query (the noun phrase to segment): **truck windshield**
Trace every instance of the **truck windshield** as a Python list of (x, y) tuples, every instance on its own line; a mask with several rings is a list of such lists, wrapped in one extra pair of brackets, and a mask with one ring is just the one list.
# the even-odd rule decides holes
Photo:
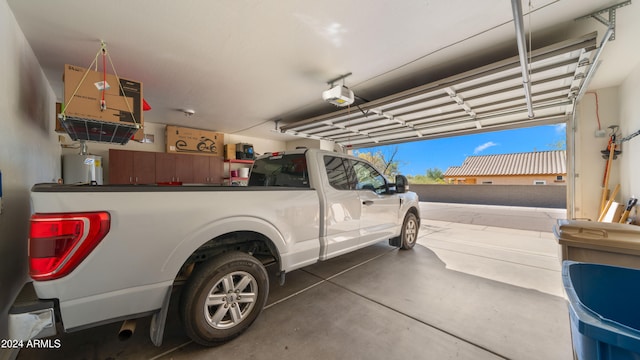
[(249, 186), (273, 186), (310, 188), (306, 159), (304, 154), (291, 154), (289, 155), (278, 155), (259, 159), (254, 162), (249, 181)]

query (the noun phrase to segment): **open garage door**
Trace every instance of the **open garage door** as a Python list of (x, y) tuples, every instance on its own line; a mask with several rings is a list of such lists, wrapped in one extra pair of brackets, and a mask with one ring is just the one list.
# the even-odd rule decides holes
[(281, 132), (307, 138), (332, 141), (347, 148), (358, 148), (513, 128), (548, 124), (566, 121), (574, 110), (574, 103), (592, 63), (596, 47), (596, 32), (579, 38), (565, 41), (533, 51), (530, 56), (530, 67), (534, 118), (530, 119), (522, 85), (522, 74), (518, 56), (360, 105), (282, 126)]

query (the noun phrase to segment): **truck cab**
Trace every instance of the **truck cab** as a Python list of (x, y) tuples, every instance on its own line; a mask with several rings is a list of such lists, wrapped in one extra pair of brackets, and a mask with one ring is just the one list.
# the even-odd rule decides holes
[[(398, 176), (401, 183), (400, 188), (364, 159), (328, 151), (299, 149), (293, 151), (265, 154), (256, 160), (252, 169), (249, 186), (273, 186), (313, 188), (317, 189), (320, 202), (320, 215), (319, 255), (317, 260), (325, 260), (383, 240), (393, 238), (399, 234), (406, 214), (411, 212), (414, 216), (416, 236), (419, 225), (419, 210), (417, 195), (409, 192), (406, 178)], [(410, 237), (410, 243), (416, 238)]]

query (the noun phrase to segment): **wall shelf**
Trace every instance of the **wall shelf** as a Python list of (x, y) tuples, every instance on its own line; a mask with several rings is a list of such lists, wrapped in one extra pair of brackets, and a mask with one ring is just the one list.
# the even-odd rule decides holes
[(232, 170), (239, 171), (240, 168), (247, 167), (251, 168), (254, 162), (253, 160), (229, 159), (224, 160), (225, 172), (225, 176), (224, 181), (225, 185), (237, 185), (244, 186), (248, 185), (249, 177), (232, 176), (231, 174)]

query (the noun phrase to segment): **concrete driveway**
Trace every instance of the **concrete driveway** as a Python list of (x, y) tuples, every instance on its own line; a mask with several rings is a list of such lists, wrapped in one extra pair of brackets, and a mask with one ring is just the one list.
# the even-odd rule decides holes
[(493, 227), (535, 231), (540, 232), (551, 232), (557, 220), (567, 218), (566, 209), (536, 208), (511, 206), (478, 205), (446, 203), (421, 202), (421, 216), (425, 219), (441, 221), (448, 223), (454, 223), (480, 225)]

